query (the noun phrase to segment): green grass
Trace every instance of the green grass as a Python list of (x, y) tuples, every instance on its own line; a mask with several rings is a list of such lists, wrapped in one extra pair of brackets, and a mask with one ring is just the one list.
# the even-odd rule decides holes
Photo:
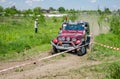
[[(97, 79), (120, 79), (120, 74), (119, 76), (120, 70), (120, 62), (119, 57), (120, 59), (120, 52), (119, 50), (115, 50), (107, 48), (94, 44), (93, 50), (92, 52), (88, 54), (88, 60), (99, 61), (103, 62), (102, 63), (96, 66), (89, 67), (86, 69), (84, 70), (88, 70), (87, 69), (91, 72), (93, 73), (97, 73), (96, 75), (98, 76)], [(105, 45), (114, 47), (119, 48), (120, 48), (120, 44), (119, 41), (120, 43), (119, 39), (120, 39), (118, 32), (119, 32), (120, 22), (119, 24), (120, 18), (117, 17), (117, 16), (114, 16), (110, 17), (109, 25), (111, 30), (110, 31), (109, 33), (105, 34), (101, 34), (97, 36), (96, 36), (94, 41)]]
[(107, 69), (106, 69), (108, 74), (106, 76), (107, 79), (120, 79), (120, 74), (119, 76), (120, 70), (120, 62), (116, 62), (109, 64)]
[[(96, 66), (88, 67), (87, 70), (88, 70), (92, 73), (98, 73), (94, 75), (96, 78), (97, 79), (120, 79), (120, 77), (118, 73), (120, 73), (120, 59), (119, 61), (120, 55), (120, 51), (115, 50), (103, 47), (96, 45), (94, 45), (93, 52), (89, 53), (88, 56), (88, 60), (97, 61), (103, 62), (102, 63)], [(109, 46), (116, 47), (120, 48), (120, 46), (119, 39), (120, 39), (119, 35), (114, 34), (110, 32), (110, 33), (105, 34), (101, 34), (95, 37), (95, 41), (99, 43), (101, 43)], [(85, 70), (86, 72), (86, 69)]]
[[(103, 60), (108, 59), (108, 60), (113, 58), (117, 58), (117, 60), (120, 56), (120, 51), (115, 50), (103, 47), (102, 47), (98, 45), (96, 45), (94, 44), (92, 55), (91, 53), (88, 57), (88, 59), (95, 60)], [(120, 39), (119, 35), (114, 33), (110, 30), (111, 31), (109, 33), (105, 34), (101, 34), (95, 37), (94, 41), (105, 45), (114, 47), (119, 48), (120, 48), (120, 46), (119, 39)], [(99, 20), (101, 24), (101, 26), (110, 26), (110, 28), (111, 30), (111, 27), (118, 26), (119, 28), (119, 24), (115, 19), (114, 24), (113, 26), (112, 22), (113, 21), (111, 20), (116, 18), (114, 16), (106, 16), (104, 17), (103, 16), (101, 20)], [(105, 17), (109, 17), (109, 21), (108, 22), (104, 22), (104, 19)], [(115, 31), (116, 29), (117, 28), (112, 29)]]
[[(102, 34), (96, 37), (95, 40), (96, 42), (101, 43), (105, 45), (119, 48), (120, 46), (119, 41), (120, 37), (117, 35), (110, 33), (106, 34)], [(99, 56), (103, 57), (100, 55), (107, 56), (108, 56), (108, 57), (112, 55), (113, 56), (120, 57), (120, 51), (115, 50), (103, 47), (96, 45), (95, 45), (93, 50), (94, 50), (97, 57), (101, 57)]]
[(73, 70), (69, 71), (73, 73), (74, 71), (74, 74), (81, 74), (83, 78), (84, 77), (89, 76), (90, 79), (120, 79), (120, 74), (119, 76), (120, 70), (120, 62), (118, 61), (114, 62), (110, 62), (112, 63), (106, 62), (104, 62), (98, 65), (86, 66), (88, 65), (75, 69), (71, 69)]
[[(106, 34), (101, 34), (98, 36), (96, 36), (94, 41), (100, 43), (104, 44), (105, 45), (113, 47), (120, 48), (120, 46), (119, 39), (120, 39), (119, 35), (118, 31), (119, 33), (120, 22), (119, 24), (120, 18), (117, 18), (120, 16), (116, 16), (114, 15), (110, 17), (109, 15), (109, 21), (107, 25), (111, 26), (110, 27), (110, 32)], [(93, 49), (94, 51), (95, 56), (94, 54), (96, 60), (97, 59), (104, 59), (104, 57), (110, 57), (111, 56), (120, 57), (120, 51), (115, 50), (103, 47), (96, 45), (95, 44)]]
[(110, 21), (110, 28), (112, 29), (110, 29), (112, 33), (117, 34), (115, 35), (120, 35), (120, 16), (114, 15), (113, 15)]
[[(13, 57), (13, 55), (18, 54), (16, 53), (23, 54), (21, 53), (27, 50), (29, 50), (35, 47), (39, 47), (38, 51), (45, 51), (50, 49), (51, 48), (50, 43), (51, 40), (55, 37), (56, 37), (59, 31), (60, 26), (62, 22), (61, 19), (62, 18), (57, 18), (57, 20), (55, 23), (54, 20), (51, 18), (46, 18), (46, 22), (45, 26), (44, 24), (39, 24), (38, 31), (38, 32), (36, 35), (34, 32), (34, 21), (32, 17), (0, 17), (0, 50), (1, 48), (0, 53), (0, 60), (5, 59), (14, 58)], [(4, 57), (5, 55), (5, 58)]]

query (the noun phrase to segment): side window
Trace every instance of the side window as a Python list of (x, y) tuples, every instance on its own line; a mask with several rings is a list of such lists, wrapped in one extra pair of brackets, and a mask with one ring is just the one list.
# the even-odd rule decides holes
[(68, 24), (64, 24), (63, 23), (62, 28), (64, 31), (65, 29), (67, 25)]

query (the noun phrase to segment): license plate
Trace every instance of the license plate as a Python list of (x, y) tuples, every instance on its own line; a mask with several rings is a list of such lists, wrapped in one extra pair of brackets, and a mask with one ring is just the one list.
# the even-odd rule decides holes
[(64, 44), (61, 46), (65, 47), (69, 47), (69, 44)]

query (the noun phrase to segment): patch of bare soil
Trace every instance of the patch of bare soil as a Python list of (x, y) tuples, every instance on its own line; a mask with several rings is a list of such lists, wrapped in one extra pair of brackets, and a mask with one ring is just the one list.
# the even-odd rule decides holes
[(5, 61), (0, 62), (0, 70), (11, 67), (22, 64), (29, 62), (30, 62), (36, 59), (45, 57), (49, 55), (48, 52), (44, 52), (46, 53), (41, 53), (37, 56), (33, 58), (34, 57), (26, 57), (25, 59), (15, 60), (6, 61), (4, 62)]
[[(33, 64), (25, 67), (20, 68), (17, 70), (18, 69), (13, 70), (3, 73), (0, 75), (0, 79), (72, 79), (72, 76), (75, 77), (75, 75), (73, 72), (72, 74), (68, 72), (70, 72), (70, 70), (86, 66), (89, 66), (101, 63), (99, 61), (89, 60), (87, 59), (87, 55), (82, 56), (80, 57), (76, 55), (70, 54), (68, 55), (67, 56), (58, 58), (56, 57), (49, 60), (38, 62), (37, 64)], [(80, 78), (76, 78), (74, 79), (78, 79)]]

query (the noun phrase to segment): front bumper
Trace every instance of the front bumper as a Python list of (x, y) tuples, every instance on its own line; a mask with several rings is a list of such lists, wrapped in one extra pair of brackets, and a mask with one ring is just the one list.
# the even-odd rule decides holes
[(81, 44), (76, 45), (67, 47), (65, 46), (59, 46), (55, 44), (51, 41), (51, 43), (56, 49), (61, 50), (66, 50), (71, 49), (78, 48)]

